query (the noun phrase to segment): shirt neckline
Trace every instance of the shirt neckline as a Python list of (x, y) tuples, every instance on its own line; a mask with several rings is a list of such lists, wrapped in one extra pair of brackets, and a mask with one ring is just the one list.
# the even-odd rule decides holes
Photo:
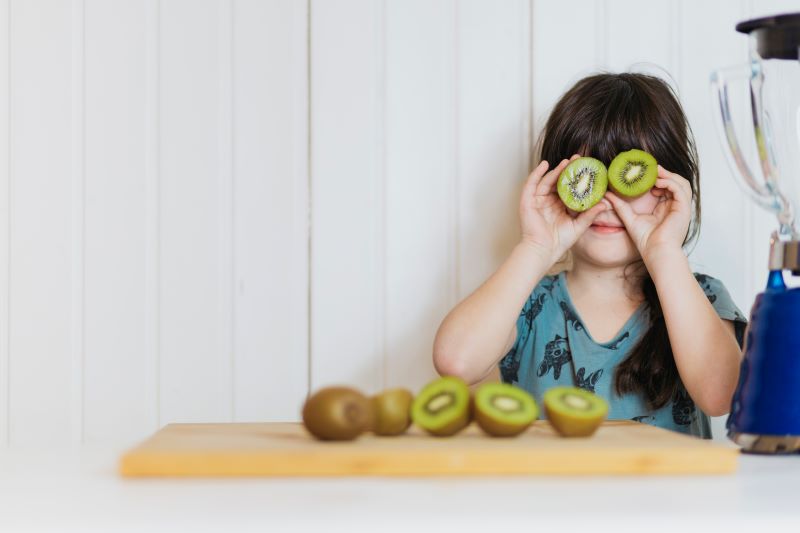
[(558, 281), (559, 291), (565, 303), (573, 314), (580, 322), (582, 326), (582, 330), (590, 341), (597, 346), (605, 348), (610, 348), (619, 343), (623, 336), (627, 333), (631, 332), (638, 321), (640, 321), (645, 310), (646, 304), (645, 300), (635, 309), (631, 315), (615, 334), (608, 342), (600, 343), (595, 340), (587, 328), (583, 319), (578, 312), (576, 307), (573, 302), (566, 283), (566, 272), (565, 270), (558, 273)]

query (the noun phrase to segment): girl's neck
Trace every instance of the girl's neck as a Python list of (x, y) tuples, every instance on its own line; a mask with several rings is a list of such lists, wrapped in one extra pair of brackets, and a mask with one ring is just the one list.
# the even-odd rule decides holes
[(578, 260), (573, 260), (572, 269), (566, 273), (571, 295), (579, 294), (587, 296), (593, 301), (599, 301), (612, 302), (624, 299), (634, 303), (641, 303), (642, 297), (640, 279), (636, 268), (623, 266), (613, 267), (602, 267)]

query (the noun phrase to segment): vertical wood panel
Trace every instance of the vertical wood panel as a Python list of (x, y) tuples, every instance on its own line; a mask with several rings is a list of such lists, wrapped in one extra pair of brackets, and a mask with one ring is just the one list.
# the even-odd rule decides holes
[(104, 0), (86, 0), (85, 81), (85, 332), (85, 442), (129, 442), (140, 438), (151, 429), (152, 408), (148, 396), (149, 383), (145, 339), (145, 274), (146, 264), (145, 243), (146, 231), (145, 208), (146, 162), (145, 128), (147, 124), (145, 59), (146, 13), (139, 0), (122, 0), (111, 3)]
[(230, 421), (231, 373), (230, 360), (219, 324), (219, 306), (226, 304), (219, 299), (219, 247), (220, 211), (218, 198), (220, 171), (219, 146), (219, 100), (218, 5), (216, 1), (169, 0), (162, 2), (160, 16), (159, 124), (160, 236), (160, 332), (160, 406), (162, 423), (174, 421)]
[(11, 11), (11, 135), (13, 139), (11, 160), (10, 273), (13, 280), (10, 287), (11, 321), (9, 334), (10, 370), (13, 374), (10, 386), (10, 439), (13, 444), (53, 443), (68, 442), (70, 434), (71, 362), (70, 354), (71, 270), (70, 242), (71, 228), (71, 76), (71, 3), (54, 1), (14, 2)]
[(384, 185), (382, 174), (375, 175), (375, 159), (380, 151), (381, 96), (375, 93), (381, 82), (375, 55), (381, 51), (374, 46), (380, 37), (383, 3), (364, 0), (349, 0), (337, 2), (311, 2), (311, 150), (312, 202), (311, 283), (312, 289), (311, 334), (312, 359), (311, 386), (315, 389), (324, 384), (335, 382), (358, 384), (366, 391), (375, 391), (383, 385), (383, 314), (376, 301), (383, 292), (382, 251), (376, 240), (376, 232), (383, 226), (381, 205), (376, 202)]
[(450, 144), (455, 122), (453, 94), (455, 46), (453, 1), (447, 0), (432, 2), (423, 0), (411, 2), (394, 0), (387, 3), (386, 64), (387, 101), (386, 106), (386, 237), (386, 381), (388, 386), (401, 386), (416, 390), (435, 375), (432, 363), (432, 345), (436, 329), (452, 304), (450, 286), (454, 273), (449, 262), (451, 245), (455, 236), (449, 215), (449, 206), (453, 204), (451, 172), (455, 164), (454, 153)]
[(235, 308), (235, 420), (297, 420), (307, 391), (308, 381), (308, 169), (307, 3), (288, 0), (267, 3), (256, 0), (236, 1), (234, 16), (234, 86), (235, 264), (236, 291)]
[(9, 118), (10, 80), (9, 76), (10, 64), (9, 60), (10, 20), (9, 14), (10, 0), (0, 1), (0, 447), (7, 446), (9, 441), (9, 393), (10, 381), (9, 366), (10, 354), (9, 350), (10, 286), (9, 272), (10, 252), (10, 146), (11, 140)]
[[(534, 144), (538, 138), (538, 134), (543, 128), (555, 102), (576, 81), (603, 66), (605, 59), (605, 30), (597, 22), (603, 13), (599, 11), (605, 3), (592, 0), (570, 0), (555, 2), (544, 0), (533, 0), (532, 30), (533, 50), (532, 49), (533, 116)], [(583, 39), (563, 39), (566, 34), (583, 36)], [(569, 13), (569, 17), (565, 17), (564, 13)]]
[(144, 242), (144, 351), (143, 360), (145, 368), (143, 400), (147, 414), (147, 423), (152, 432), (161, 426), (160, 404), (160, 185), (159, 85), (160, 15), (159, 0), (147, 0), (144, 9), (145, 13), (144, 50), (145, 59), (144, 86), (145, 95), (144, 104)]
[[(671, 70), (672, 46), (670, 21), (671, 11), (674, 7), (672, 2), (632, 0), (613, 0), (606, 3), (605, 29), (607, 44), (607, 67), (613, 71), (639, 70), (654, 65), (667, 70)], [(647, 65), (635, 65), (641, 62)]]
[(234, 150), (234, 93), (233, 50), (234, 30), (233, 25), (234, 9), (234, 0), (219, 0), (218, 11), (218, 86), (219, 90), (218, 119), (218, 215), (218, 291), (219, 299), (217, 325), (219, 332), (219, 356), (228, 360), (230, 367), (228, 375), (230, 379), (229, 418), (234, 421), (236, 409), (236, 377), (234, 341), (234, 273), (235, 269), (234, 226), (234, 170), (233, 166)]
[(71, 263), (71, 391), (70, 408), (71, 412), (70, 425), (73, 443), (82, 444), (84, 436), (84, 300), (85, 289), (84, 282), (85, 231), (84, 222), (85, 204), (84, 200), (85, 184), (85, 60), (85, 0), (72, 0), (72, 59), (71, 64), (72, 90), (72, 130), (71, 134), (72, 146), (71, 248), (72, 252)]
[(527, 135), (528, 99), (523, 97), (521, 89), (527, 82), (527, 73), (520, 70), (520, 54), (527, 54), (527, 46), (519, 21), (528, 17), (521, 2), (498, 3), (480, 0), (458, 3), (459, 43), (458, 85), (459, 91), (458, 173), (459, 181), (459, 260), (461, 267), (461, 284), (459, 298), (463, 298), (479, 286), (507, 256), (519, 238), (518, 204), (520, 187), (527, 176), (526, 153), (522, 152), (520, 140)]

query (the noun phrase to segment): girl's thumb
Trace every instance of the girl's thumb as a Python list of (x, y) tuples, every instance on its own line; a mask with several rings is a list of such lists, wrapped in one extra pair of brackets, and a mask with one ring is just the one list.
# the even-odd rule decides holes
[(610, 207), (607, 201), (601, 200), (599, 203), (588, 210), (580, 214), (575, 220), (577, 226), (580, 233), (588, 229), (598, 215)]
[(607, 192), (604, 198), (605, 200), (609, 201), (617, 215), (626, 227), (630, 227), (634, 217), (633, 211), (628, 203), (611, 192)]

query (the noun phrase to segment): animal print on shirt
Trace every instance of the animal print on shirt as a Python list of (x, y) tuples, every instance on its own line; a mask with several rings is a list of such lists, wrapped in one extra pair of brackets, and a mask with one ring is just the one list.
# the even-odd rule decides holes
[(713, 291), (708, 281), (709, 280), (709, 276), (702, 274), (694, 274), (695, 278), (701, 286), (709, 301), (712, 305), (716, 300), (717, 296)]
[(531, 304), (528, 308), (524, 313), (528, 330), (532, 329), (535, 318), (541, 313), (546, 296), (547, 295), (543, 293), (539, 294), (534, 300), (531, 296), (530, 300)]
[(544, 358), (538, 369), (537, 374), (539, 378), (548, 373), (552, 367), (554, 372), (553, 374), (555, 381), (560, 378), (562, 366), (570, 362), (572, 359), (571, 353), (567, 339), (561, 337), (557, 334), (555, 338), (546, 344)]
[(608, 346), (609, 349), (617, 350), (619, 347), (619, 345), (623, 343), (626, 339), (630, 337), (630, 333), (626, 331), (616, 342)]
[(685, 390), (678, 389), (673, 400), (672, 410), (672, 414), (675, 424), (685, 426), (690, 424), (696, 415), (696, 408), (694, 402)]
[(565, 320), (568, 325), (571, 321), (574, 328), (577, 332), (585, 328), (577, 316), (563, 300), (559, 304), (562, 311), (564, 315)]
[[(518, 374), (521, 356), (519, 351), (524, 343), (518, 342), (500, 362), (500, 369), (502, 381), (507, 383), (518, 382)], [(521, 312), (519, 316), (525, 316), (526, 331), (517, 331), (518, 336), (529, 334), (533, 327), (533, 323), (536, 318), (541, 312), (547, 295), (543, 293), (534, 298), (533, 296), (529, 297), (528, 303)]]
[(517, 348), (515, 347), (500, 361), (500, 368), (501, 378), (504, 383), (509, 383), (518, 382), (518, 374), (520, 363), (520, 359)]
[(586, 369), (582, 367), (576, 372), (576, 386), (593, 393), (595, 392), (595, 386), (597, 382), (603, 374), (603, 369), (600, 369), (585, 376)]

